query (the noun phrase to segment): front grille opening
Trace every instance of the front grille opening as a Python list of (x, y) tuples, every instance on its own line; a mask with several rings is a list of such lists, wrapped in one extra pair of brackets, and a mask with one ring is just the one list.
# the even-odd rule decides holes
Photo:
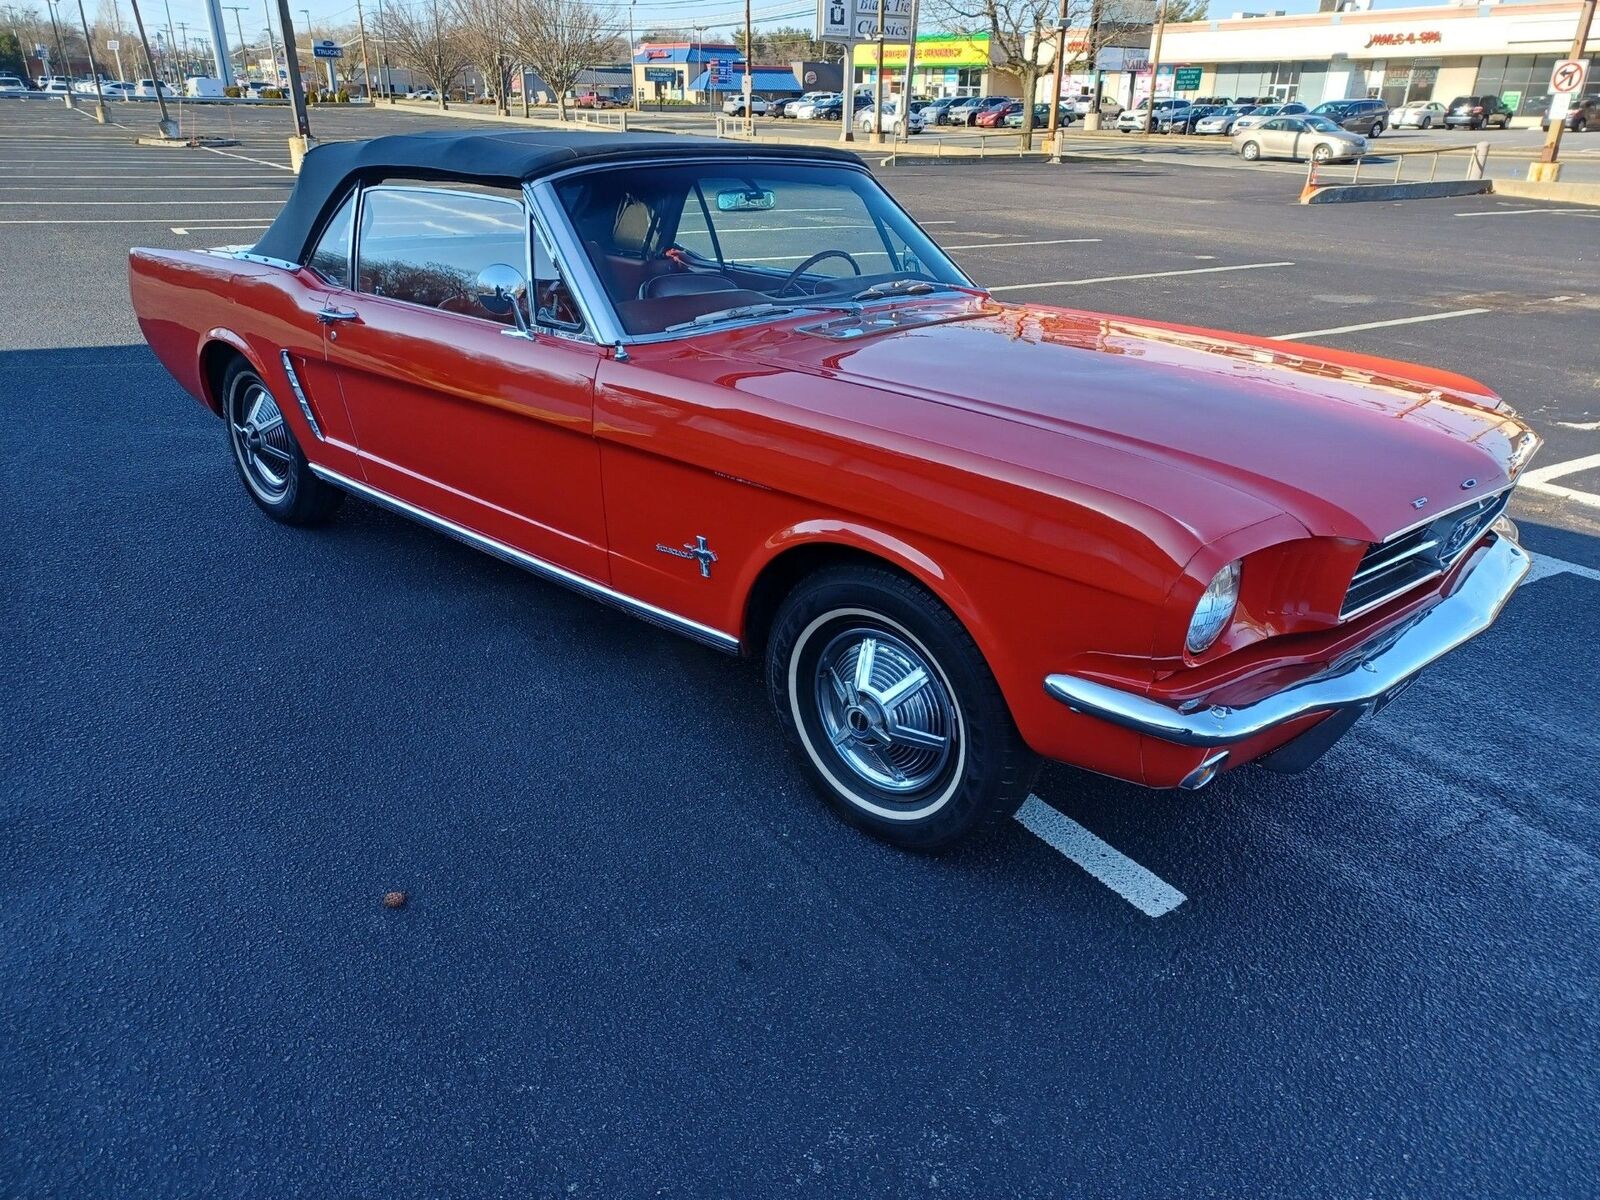
[(1428, 523), (1371, 546), (1359, 564), (1340, 610), (1340, 619), (1348, 619), (1380, 605), (1447, 571), (1479, 538), (1504, 509), (1510, 497), (1510, 489), (1445, 514)]

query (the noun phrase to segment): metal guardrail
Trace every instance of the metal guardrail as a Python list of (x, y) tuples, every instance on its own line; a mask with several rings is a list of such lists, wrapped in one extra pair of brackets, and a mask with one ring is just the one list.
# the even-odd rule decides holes
[[(1363, 164), (1372, 160), (1394, 158), (1394, 176), (1389, 179), (1368, 179), (1369, 183), (1433, 182), (1437, 180), (1440, 155), (1468, 154), (1462, 179), (1477, 180), (1485, 176), (1490, 149), (1490, 142), (1481, 141), (1477, 143), (1438, 147), (1399, 148), (1368, 152), (1355, 158), (1349, 178), (1327, 178), (1324, 172), (1342, 167), (1345, 163), (1318, 163), (1314, 159), (1308, 161), (1303, 193), (1333, 185), (1347, 186), (1360, 184)], [(1407, 180), (1402, 177), (1409, 158), (1429, 157), (1427, 180)]]
[(620, 132), (629, 132), (629, 110), (624, 108), (614, 109), (584, 109), (572, 108), (568, 110), (568, 118), (576, 123), (614, 129)]

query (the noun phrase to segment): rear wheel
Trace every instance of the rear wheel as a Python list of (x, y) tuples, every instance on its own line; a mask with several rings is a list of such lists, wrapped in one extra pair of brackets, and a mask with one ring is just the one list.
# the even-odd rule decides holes
[(1372, 126), (1369, 135), (1372, 138), (1377, 138), (1382, 134), (1385, 128), (1382, 122), (1375, 122)]
[(767, 646), (767, 679), (770, 698), (811, 781), (828, 805), (846, 821), (895, 845), (936, 851), (1015, 813), (1027, 795), (1037, 761), (1019, 736), (1003, 697), (978, 648), (959, 621), (919, 584), (884, 567), (848, 566), (824, 570), (802, 582), (781, 605)]
[(259, 374), (242, 358), (236, 358), (225, 373), (223, 387), (223, 411), (235, 466), (250, 498), (270, 517), (285, 524), (301, 526), (317, 524), (327, 519), (341, 503), (344, 493), (315, 477), (283, 415), (282, 408)]

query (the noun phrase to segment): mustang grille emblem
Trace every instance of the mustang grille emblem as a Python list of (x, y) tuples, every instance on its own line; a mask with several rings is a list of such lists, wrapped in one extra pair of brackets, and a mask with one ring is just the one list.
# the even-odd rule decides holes
[(706, 536), (698, 535), (693, 543), (684, 543), (681, 549), (658, 543), (655, 547), (657, 551), (673, 556), (697, 561), (701, 576), (709, 579), (711, 575), (710, 565), (716, 562), (718, 557), (708, 546)]

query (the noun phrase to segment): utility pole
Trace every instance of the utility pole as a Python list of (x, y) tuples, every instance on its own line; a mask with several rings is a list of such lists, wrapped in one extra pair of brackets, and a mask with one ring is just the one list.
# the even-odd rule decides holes
[[(164, 0), (165, 13), (167, 24), (167, 40), (168, 54), (164, 57), (170, 60), (171, 54), (178, 50), (177, 36), (174, 28), (170, 8), (170, 0)], [(164, 69), (170, 72), (170, 62), (163, 62)], [(177, 82), (181, 83), (181, 77)]]
[(363, 72), (368, 103), (375, 104), (375, 99), (373, 91), (373, 79), (371, 71), (364, 25), (364, 14), (361, 0), (357, 0), (358, 29), (360, 37)]
[[(1532, 182), (1552, 182), (1559, 179), (1560, 169), (1558, 158), (1560, 144), (1565, 125), (1565, 110), (1561, 119), (1550, 120), (1544, 144), (1536, 160), (1530, 166), (1527, 179)], [(1568, 58), (1574, 60), (1584, 60), (1589, 35), (1596, 9), (1596, 0), (1584, 0), (1578, 15), (1574, 39)], [(1588, 87), (1592, 88), (1594, 82), (1590, 79)]]
[(1160, 55), (1167, 10), (1167, 0), (1161, 0), (1153, 42), (1150, 61), (1151, 77), (1151, 89), (1142, 125), (1142, 133), (1149, 134), (1155, 108), (1160, 66)]
[(754, 135), (754, 117), (752, 109), (753, 74), (753, 61), (754, 50), (752, 24), (751, 0), (744, 0), (744, 68), (743, 91), (745, 133), (747, 137)]
[(178, 21), (179, 39), (177, 47), (180, 80), (186, 80), (189, 74), (189, 61), (190, 43), (187, 32), (187, 23)]
[[(71, 75), (71, 64), (66, 55), (55, 11), (55, 4), (59, 0), (47, 0), (47, 7), (50, 14), (51, 22), (58, 51), (63, 65), (58, 70), (64, 69), (69, 80)], [(70, 81), (64, 97), (66, 107), (70, 109), (75, 107), (70, 89)]]
[(107, 124), (108, 118), (103, 93), (100, 82), (100, 73), (95, 59), (82, 0), (78, 0), (80, 19), (85, 39), (86, 48), (89, 58), (90, 73), (94, 83), (97, 102), (96, 121), (101, 124)]
[[(383, 6), (383, 0), (377, 0), (378, 8), (378, 31), (380, 58), (380, 83), (391, 106), (395, 105), (395, 100), (392, 81), (392, 69), (389, 68), (386, 44), (386, 19)], [(526, 109), (526, 77), (524, 73), (523, 85), (524, 89), (524, 100)]]
[(130, 0), (140, 42), (145, 54), (147, 68), (150, 78), (155, 86), (156, 97), (160, 112), (159, 129), (164, 137), (172, 138), (177, 136), (178, 128), (170, 119), (161, 85), (160, 76), (157, 75), (148, 39), (137, 0)]
[(276, 44), (271, 23), (270, 0), (263, 0), (263, 7), (265, 22), (265, 30), (268, 46), (272, 72), (271, 85), (276, 88), (279, 83), (279, 71)]
[[(629, 30), (629, 42), (628, 47), (630, 71), (630, 106), (636, 111), (642, 111), (641, 97), (642, 89), (636, 79), (638, 68), (635, 62), (636, 54), (634, 24), (634, 15), (636, 0), (629, 0), (628, 14)], [(521, 80), (525, 106), (526, 104), (527, 81), (525, 71)]]
[(1100, 108), (1102, 99), (1103, 79), (1099, 61), (1102, 47), (1100, 42), (1101, 0), (1091, 0), (1089, 31), (1088, 39), (1090, 52), (1093, 57), (1092, 68), (1091, 111), (1085, 115), (1084, 125), (1086, 130), (1098, 130), (1100, 122)]
[(900, 120), (896, 140), (905, 140), (909, 138), (909, 120), (911, 113), (911, 104), (914, 94), (914, 75), (916, 63), (916, 53), (920, 16), (920, 0), (911, 0), (908, 36), (908, 44), (904, 86), (899, 110)]
[(884, 139), (883, 123), (884, 88), (883, 83), (885, 48), (886, 0), (878, 0), (875, 50), (874, 111), (872, 125), (871, 143), (881, 145)]
[(242, 25), (239, 14), (243, 11), (242, 6), (223, 6), (235, 15), (236, 31), (239, 41), (241, 57), (240, 72), (241, 77), (248, 78), (248, 46), (242, 32)]
[[(1047, 137), (1051, 144), (1052, 161), (1059, 161), (1060, 156), (1059, 133), (1059, 113), (1062, 97), (1066, 51), (1068, 16), (1068, 0), (1060, 0), (1056, 49), (1053, 76), (1052, 103), (1048, 121)], [(1031, 103), (1031, 99), (1025, 99), (1024, 103)]]
[(294, 32), (288, 0), (277, 0), (280, 26), (286, 50), (286, 70), (291, 109), (297, 133), (289, 139), (291, 165), (297, 174), (305, 155), (314, 144), (310, 129), (299, 65)]

